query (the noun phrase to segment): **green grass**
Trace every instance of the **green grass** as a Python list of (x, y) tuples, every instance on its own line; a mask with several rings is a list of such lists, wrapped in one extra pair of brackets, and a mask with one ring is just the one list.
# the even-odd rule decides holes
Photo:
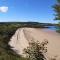
[(17, 54), (15, 54), (17, 53), (12, 50), (11, 51), (11, 47), (8, 45), (8, 41), (9, 42), (11, 37), (15, 32), (18, 27), (18, 25), (12, 24), (7, 24), (9, 25), (5, 24), (0, 24), (0, 60), (25, 60), (27, 59), (23, 58)]

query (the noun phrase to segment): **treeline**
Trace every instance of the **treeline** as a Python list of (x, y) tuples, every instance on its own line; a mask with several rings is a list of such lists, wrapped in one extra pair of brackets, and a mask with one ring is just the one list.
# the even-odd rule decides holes
[(49, 23), (45, 23), (33, 22), (1, 22), (0, 25), (11, 25), (17, 27), (29, 27), (33, 28), (31, 27), (36, 28), (46, 28), (46, 26), (55, 26), (56, 24)]

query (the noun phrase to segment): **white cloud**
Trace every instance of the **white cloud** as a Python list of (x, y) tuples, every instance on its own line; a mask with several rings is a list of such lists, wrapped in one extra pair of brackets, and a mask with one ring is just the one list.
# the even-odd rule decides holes
[(8, 11), (8, 7), (6, 6), (1, 6), (0, 8), (0, 12), (6, 13)]

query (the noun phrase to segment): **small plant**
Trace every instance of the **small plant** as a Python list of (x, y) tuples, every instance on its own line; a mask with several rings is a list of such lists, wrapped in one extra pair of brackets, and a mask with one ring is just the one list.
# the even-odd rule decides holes
[(38, 41), (36, 42), (32, 40), (29, 44), (29, 48), (28, 46), (25, 50), (24, 48), (24, 51), (27, 57), (31, 60), (45, 60), (46, 58), (45, 59), (45, 54), (47, 51), (47, 47), (44, 45), (47, 45), (48, 41), (45, 41), (41, 43)]

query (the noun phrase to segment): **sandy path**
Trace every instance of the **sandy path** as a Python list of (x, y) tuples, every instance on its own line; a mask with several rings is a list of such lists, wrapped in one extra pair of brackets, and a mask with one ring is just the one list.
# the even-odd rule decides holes
[(21, 28), (19, 29), (18, 29), (14, 35), (12, 37), (10, 42), (8, 43), (13, 47), (15, 47), (12, 49), (16, 50), (19, 54), (22, 54), (23, 53), (23, 49), (27, 47), (28, 46), (28, 42), (32, 40), (33, 39), (36, 41), (37, 40), (41, 42), (46, 39), (47, 41), (48, 39), (48, 43), (49, 42), (47, 46), (48, 52), (47, 53), (49, 57), (52, 57), (57, 55), (60, 59), (60, 34), (57, 33), (52, 31), (46, 31), (43, 29), (27, 28)]

